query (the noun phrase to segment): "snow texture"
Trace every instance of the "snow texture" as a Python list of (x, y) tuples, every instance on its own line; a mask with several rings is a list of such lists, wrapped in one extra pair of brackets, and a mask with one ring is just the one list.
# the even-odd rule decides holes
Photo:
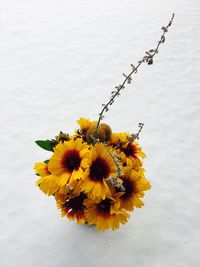
[[(55, 267), (61, 266), (76, 267), (124, 266), (171, 267), (200, 267), (200, 166), (199, 162), (200, 96), (199, 86), (200, 48), (199, 38), (200, 34), (200, 0), (181, 1), (177, 0), (122, 0), (84, 0), (67, 1), (63, 0), (0, 0), (0, 95), (1, 101), (0, 106), (1, 122), (0, 133), (1, 155), (0, 165), (1, 175), (0, 186), (1, 190), (0, 199), (1, 216), (0, 223), (0, 267), (26, 266)], [(109, 97), (114, 86), (119, 84), (123, 78), (122, 73), (130, 70), (129, 64), (137, 62), (147, 49), (154, 48), (161, 34), (160, 27), (167, 24), (173, 12), (176, 13), (174, 23), (166, 37), (166, 43), (162, 46), (153, 66), (146, 65), (141, 68), (131, 84), (114, 104), (106, 117), (105, 122), (110, 124), (114, 131), (136, 131), (139, 122), (145, 123), (140, 142), (148, 156), (145, 162), (146, 174), (152, 185), (152, 190), (147, 192), (144, 199), (146, 206), (133, 212), (131, 220), (117, 231), (98, 232), (92, 227), (80, 226), (61, 218), (53, 199), (45, 196), (34, 184), (37, 178), (33, 173), (33, 162), (44, 160), (50, 156), (48, 152), (41, 150), (35, 145), (34, 140), (54, 137), (60, 131), (72, 132), (77, 126), (76, 121), (81, 115), (95, 120), (101, 106)]]

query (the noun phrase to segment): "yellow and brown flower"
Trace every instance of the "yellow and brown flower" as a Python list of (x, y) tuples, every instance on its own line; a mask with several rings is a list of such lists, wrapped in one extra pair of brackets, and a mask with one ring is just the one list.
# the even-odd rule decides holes
[(142, 163), (140, 158), (145, 158), (146, 156), (144, 152), (143, 152), (141, 148), (138, 144), (137, 142), (126, 142), (120, 146), (120, 152), (121, 150), (120, 156), (123, 162), (125, 162), (127, 157), (128, 158), (130, 159), (137, 165), (135, 166), (141, 167)]
[(73, 196), (65, 201), (66, 202), (62, 203), (56, 202), (58, 203), (58, 207), (61, 208), (61, 215), (63, 216), (67, 216), (69, 220), (74, 220), (75, 218), (78, 224), (82, 224), (86, 222), (85, 221), (84, 208), (85, 208), (84, 201), (87, 197), (84, 193), (81, 193), (81, 194), (77, 196)]
[[(144, 195), (144, 191), (149, 190), (151, 187), (150, 183), (146, 180), (142, 172), (138, 172), (129, 167), (125, 167), (123, 176), (120, 177), (122, 181), (122, 184), (124, 188), (124, 194), (123, 194), (119, 197), (120, 205), (121, 208), (126, 210), (131, 211), (136, 207), (139, 208), (143, 206), (144, 204), (142, 200), (141, 199)], [(116, 190), (116, 192), (120, 190), (114, 189)]]
[(94, 146), (91, 146), (90, 153), (90, 158), (91, 156), (89, 167), (86, 169), (84, 183), (83, 181), (82, 187), (82, 191), (86, 193), (91, 198), (100, 198), (105, 199), (108, 194), (109, 196), (110, 192), (110, 191), (108, 186), (105, 180), (106, 178), (114, 176), (116, 171), (115, 166), (111, 157), (108, 153), (108, 152), (103, 143), (98, 143)]
[(123, 164), (126, 165), (126, 161), (127, 159), (131, 159), (133, 163), (133, 168), (135, 168), (137, 170), (141, 168), (142, 164), (142, 159), (146, 157), (145, 153), (143, 152), (141, 148), (138, 144), (137, 142), (130, 142), (129, 139), (131, 136), (130, 134), (123, 132), (121, 133), (113, 133), (111, 137), (111, 141), (108, 143), (111, 145), (115, 148), (120, 157)]
[(103, 231), (110, 229), (115, 230), (119, 228), (120, 224), (125, 224), (128, 220), (130, 216), (126, 211), (122, 210), (116, 210), (114, 207), (114, 201), (111, 199), (107, 198), (103, 200), (94, 200), (88, 199), (84, 201), (85, 206), (86, 204), (85, 214), (86, 220), (89, 225), (90, 225), (94, 224), (98, 230)]
[(50, 158), (48, 166), (49, 166), (49, 169), (53, 175), (60, 176), (60, 186), (63, 186), (75, 180), (82, 179), (83, 177), (84, 171), (88, 166), (89, 162), (88, 153), (88, 146), (84, 143), (82, 143), (82, 138), (75, 139), (77, 140), (64, 141), (64, 143), (60, 143), (55, 147), (53, 156)]

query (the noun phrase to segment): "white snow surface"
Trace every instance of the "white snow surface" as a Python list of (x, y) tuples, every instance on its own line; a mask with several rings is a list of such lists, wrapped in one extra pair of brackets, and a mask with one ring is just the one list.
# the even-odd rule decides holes
[[(67, 1), (63, 0), (0, 0), (0, 107), (1, 121), (0, 134), (1, 154), (0, 167), (1, 173), (0, 186), (1, 190), (0, 199), (0, 267), (7, 267), (55, 267), (59, 266), (92, 267), (108, 266), (187, 267), (200, 267), (200, 148), (200, 117), (200, 94), (199, 87), (200, 47), (200, 4), (199, 0), (182, 1), (176, 0), (122, 0), (84, 0)], [(102, 104), (107, 101), (113, 88), (124, 80), (121, 73), (130, 71), (130, 63), (135, 64), (143, 56), (145, 51), (155, 47), (161, 34), (161, 26), (167, 24), (173, 12), (177, 13), (173, 24), (166, 36), (166, 43), (162, 46), (153, 66), (145, 65), (141, 67), (132, 84), (125, 89), (106, 115), (105, 121), (117, 132), (123, 131), (136, 132), (139, 121), (146, 123), (139, 142), (148, 156), (145, 161), (146, 175), (152, 185), (152, 190), (146, 192), (144, 208), (133, 211), (130, 221), (117, 231), (98, 232), (92, 227), (78, 225), (61, 217), (53, 199), (44, 195), (35, 185), (37, 178), (34, 174), (33, 167), (34, 163), (49, 158), (51, 153), (36, 147), (35, 140), (53, 138), (60, 130), (72, 133), (77, 126), (76, 121), (81, 116), (96, 120)]]

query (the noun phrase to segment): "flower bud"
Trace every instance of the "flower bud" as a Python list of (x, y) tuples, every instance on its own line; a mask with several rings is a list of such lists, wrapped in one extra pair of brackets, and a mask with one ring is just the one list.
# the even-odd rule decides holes
[(110, 141), (111, 139), (112, 131), (109, 125), (108, 125), (104, 123), (102, 123), (101, 125), (100, 123), (100, 128), (104, 131), (105, 135), (105, 141)]
[(99, 127), (97, 131), (96, 130), (96, 126), (93, 126), (89, 128), (86, 134), (86, 139), (89, 144), (94, 143), (96, 142), (94, 141), (98, 139), (100, 142), (104, 142), (106, 138), (105, 133), (105, 131)]

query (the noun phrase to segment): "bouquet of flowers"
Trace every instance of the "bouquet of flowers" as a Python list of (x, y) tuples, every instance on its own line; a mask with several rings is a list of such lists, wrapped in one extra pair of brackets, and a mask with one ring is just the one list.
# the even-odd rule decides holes
[(130, 212), (137, 208), (141, 208), (144, 204), (142, 200), (145, 191), (151, 188), (149, 181), (145, 177), (145, 171), (143, 167), (143, 161), (145, 155), (138, 143), (139, 135), (144, 125), (143, 123), (139, 123), (139, 128), (136, 134), (123, 132), (117, 133), (113, 132), (110, 126), (102, 122), (104, 118), (104, 114), (114, 102), (115, 98), (120, 95), (121, 90), (125, 88), (125, 83), (130, 84), (132, 81), (132, 75), (137, 72), (138, 68), (142, 63), (153, 64), (154, 57), (158, 52), (159, 47), (165, 40), (165, 35), (172, 23), (174, 14), (166, 27), (162, 27), (163, 32), (156, 48), (146, 51), (145, 56), (138, 62), (137, 66), (131, 65), (132, 70), (129, 75), (123, 74), (125, 78), (123, 83), (115, 87), (107, 104), (102, 104), (102, 109), (96, 122), (85, 118), (81, 118), (77, 121), (79, 128), (75, 130), (73, 134), (68, 134), (61, 132), (53, 139), (49, 140), (39, 140), (35, 142), (43, 149), (53, 152), (49, 159), (42, 162), (37, 162), (34, 167), (36, 175), (40, 176), (36, 183), (40, 190), (49, 196), (54, 196), (57, 206), (61, 211), (62, 216), (66, 216), (70, 220), (75, 220), (79, 224), (84, 224), (95, 225), (98, 230), (103, 231), (110, 229), (115, 230), (122, 224), (126, 223), (130, 217)]

